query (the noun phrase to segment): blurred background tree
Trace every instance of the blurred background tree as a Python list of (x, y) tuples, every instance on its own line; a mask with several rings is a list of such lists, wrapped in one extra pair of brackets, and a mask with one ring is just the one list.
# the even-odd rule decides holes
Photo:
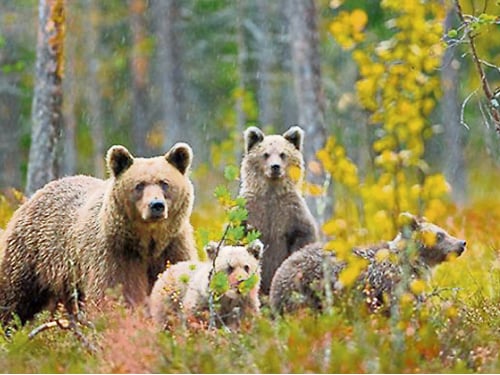
[[(370, 145), (381, 136), (381, 128), (372, 125), (355, 85), (363, 75), (363, 64), (355, 63), (354, 50), (368, 53), (377, 42), (390, 41), (394, 31), (393, 19), (397, 11), (386, 1), (350, 1), (303, 0), (285, 1), (138, 0), (118, 1), (74, 0), (66, 3), (65, 71), (63, 90), (62, 174), (85, 173), (101, 176), (105, 174), (103, 162), (105, 150), (113, 144), (122, 143), (138, 156), (162, 153), (176, 141), (188, 141), (195, 149), (195, 184), (203, 183), (203, 189), (197, 189), (197, 204), (212, 196), (213, 188), (222, 181), (224, 166), (239, 163), (242, 149), (242, 130), (249, 125), (258, 125), (268, 132), (282, 132), (295, 123), (306, 129), (307, 162), (332, 134), (345, 148), (347, 155), (356, 165), (362, 178), (373, 169), (377, 154)], [(465, 42), (448, 48), (443, 44), (442, 62), (430, 68), (441, 77), (436, 105), (426, 116), (423, 159), (432, 172), (443, 172), (451, 184), (454, 202), (464, 204), (470, 199), (469, 181), (479, 176), (485, 179), (500, 161), (498, 138), (493, 127), (484, 120), (484, 104), (477, 95), (468, 96), (481, 86)], [(37, 0), (7, 0), (0, 3), (0, 149), (0, 186), (25, 190), (32, 125), (31, 105), (35, 89), (36, 31), (28, 25), (37, 24)], [(492, 21), (487, 28), (479, 30), (475, 39), (479, 56), (493, 66), (500, 65), (498, 24)], [(436, 8), (424, 22), (441, 22), (443, 33), (460, 25), (453, 2), (427, 0), (424, 5)], [(497, 4), (485, 1), (461, 1), (464, 14), (499, 14)], [(488, 68), (487, 74), (493, 88), (499, 85), (498, 69)], [(300, 61), (303, 43), (312, 43), (313, 54)], [(312, 87), (300, 79), (310, 79)], [(311, 42), (301, 39), (309, 34)]]

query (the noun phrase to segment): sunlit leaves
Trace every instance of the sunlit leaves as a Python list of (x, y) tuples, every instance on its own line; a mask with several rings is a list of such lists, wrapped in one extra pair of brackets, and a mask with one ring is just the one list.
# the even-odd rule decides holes
[(366, 269), (367, 264), (366, 260), (360, 258), (356, 258), (352, 257), (345, 268), (340, 272), (339, 277), (339, 282), (342, 287), (348, 287), (352, 286), (357, 279), (361, 272)]
[(324, 148), (319, 150), (316, 155), (323, 165), (325, 169), (334, 179), (336, 181), (351, 189), (356, 189), (359, 183), (357, 166), (346, 156), (344, 147), (336, 143), (335, 137), (329, 137)]
[(218, 272), (213, 275), (209, 286), (211, 291), (213, 291), (216, 296), (221, 296), (228, 291), (230, 286), (228, 276), (224, 272), (220, 271), (221, 272)]
[(231, 181), (236, 180), (239, 174), (239, 169), (234, 165), (229, 165), (225, 167), (224, 172), (224, 177), (229, 181)]
[(231, 223), (240, 224), (245, 220), (246, 220), (248, 216), (248, 212), (245, 208), (240, 206), (236, 206), (236, 207), (228, 212), (228, 218)]
[(416, 295), (422, 294), (425, 291), (426, 287), (426, 282), (421, 279), (414, 279), (416, 280), (412, 280), (410, 284), (410, 290)]
[(245, 280), (244, 280), (238, 284), (238, 290), (242, 295), (246, 295), (247, 294), (258, 284), (259, 280), (259, 276), (253, 273), (250, 277)]
[(301, 180), (303, 173), (301, 168), (295, 165), (290, 165), (288, 168), (287, 172), (290, 179), (295, 182), (299, 182)]
[(360, 9), (356, 9), (351, 12), (341, 11), (337, 17), (330, 23), (330, 31), (340, 45), (345, 49), (349, 49), (355, 46), (355, 44), (364, 40), (365, 36), (363, 32), (368, 20), (368, 18), (364, 10)]
[[(399, 212), (407, 211), (424, 214), (432, 221), (442, 216), (446, 210), (442, 200), (449, 192), (449, 187), (442, 174), (430, 175), (428, 166), (424, 159), (425, 140), (433, 135), (429, 115), (433, 110), (440, 95), (440, 79), (438, 70), (443, 52), (441, 41), (444, 12), (443, 7), (434, 0), (422, 2), (405, 2), (385, 0), (380, 5), (392, 18), (386, 21), (386, 26), (393, 32), (389, 38), (373, 43), (363, 43), (363, 37), (353, 38), (352, 28), (362, 33), (367, 21), (365, 15), (356, 10), (352, 12), (340, 11), (330, 25), (330, 31), (344, 48), (353, 48), (352, 56), (358, 67), (360, 77), (356, 84), (359, 103), (370, 115), (369, 123), (377, 127), (376, 138), (373, 142), (375, 172), (373, 178), (360, 179), (356, 166), (346, 157), (344, 149), (331, 138), (317, 156), (336, 184), (342, 184), (342, 189), (337, 188), (336, 217), (323, 225), (324, 232), (334, 240), (336, 246), (347, 247), (354, 232), (358, 242), (363, 240), (366, 233), (376, 238), (393, 236), (398, 227), (397, 216)], [(354, 206), (344, 201), (354, 198), (358, 202)], [(342, 230), (338, 223), (347, 223), (348, 231)]]
[(261, 233), (257, 230), (252, 230), (246, 233), (246, 242), (249, 243), (250, 243), (260, 238)]
[(231, 244), (237, 244), (242, 242), (245, 234), (244, 228), (240, 226), (229, 226), (226, 233), (225, 242)]
[[(242, 197), (234, 197), (226, 185), (220, 185), (215, 188), (214, 195), (217, 199), (220, 205), (224, 208), (225, 214), (225, 220), (226, 226), (224, 240), (226, 244), (232, 244), (236, 245), (249, 243), (254, 240), (259, 238), (260, 234), (257, 230), (251, 230), (247, 231), (245, 227), (245, 223), (248, 217), (248, 212), (246, 208), (246, 200)], [(227, 165), (224, 170), (224, 177), (230, 182), (236, 180), (239, 175), (239, 169), (233, 165)], [(204, 239), (206, 244), (212, 235), (204, 233)], [(220, 240), (221, 235), (217, 235), (213, 240)]]

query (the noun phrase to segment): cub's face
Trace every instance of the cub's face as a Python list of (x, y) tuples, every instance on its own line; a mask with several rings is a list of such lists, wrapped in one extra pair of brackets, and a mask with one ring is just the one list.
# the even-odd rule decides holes
[(265, 136), (260, 129), (253, 127), (248, 128), (245, 132), (245, 152), (244, 163), (249, 171), (257, 175), (264, 176), (270, 181), (279, 181), (285, 178), (291, 178), (297, 180), (302, 179), (303, 167), (302, 145), (303, 131), (295, 125), (282, 135), (271, 135)]
[(460, 256), (466, 249), (466, 241), (455, 237), (451, 235), (442, 228), (421, 218), (415, 216), (408, 213), (402, 213), (399, 219), (403, 225), (401, 233), (405, 233), (408, 228), (410, 231), (411, 237), (418, 245), (418, 255), (428, 266), (432, 267), (447, 260), (448, 258)]
[(179, 143), (163, 156), (148, 158), (134, 158), (123, 146), (113, 146), (108, 152), (107, 162), (111, 173), (115, 179), (114, 188), (114, 196), (124, 208), (128, 217), (137, 221), (148, 222), (159, 222), (168, 218), (173, 215), (178, 215), (180, 210), (186, 210), (190, 213), (192, 202), (192, 186), (187, 176), (192, 157), (191, 148), (186, 144)]
[[(230, 299), (236, 299), (246, 294), (257, 296), (259, 287), (260, 275), (260, 269), (259, 260), (262, 254), (263, 248), (263, 243), (257, 240), (246, 246), (221, 246), (217, 257), (216, 254), (217, 243), (212, 243), (207, 246), (206, 250), (209, 256), (213, 260), (216, 255), (215, 262), (215, 273), (221, 272), (227, 276), (229, 286), (228, 290), (223, 294)], [(245, 290), (244, 283), (249, 281), (254, 281), (247, 286), (249, 290)]]
[(418, 234), (417, 234), (420, 245), (419, 254), (426, 264), (432, 267), (447, 260), (450, 257), (458, 257), (465, 251), (466, 245), (466, 241), (453, 236), (437, 225), (427, 222), (421, 222), (419, 225)]

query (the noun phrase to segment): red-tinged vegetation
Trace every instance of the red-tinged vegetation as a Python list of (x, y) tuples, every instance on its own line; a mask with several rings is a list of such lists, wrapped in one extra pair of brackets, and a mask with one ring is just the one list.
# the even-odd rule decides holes
[[(381, 9), (391, 17), (384, 25), (384, 40), (376, 41), (370, 13), (359, 9), (339, 13), (329, 26), (330, 32), (342, 47), (353, 50), (353, 59), (358, 68), (357, 101), (369, 117), (371, 127), (378, 129), (368, 153), (373, 153), (372, 170), (362, 171), (349, 158), (340, 137), (330, 139), (318, 155), (322, 168), (331, 174), (335, 193), (334, 215), (322, 224), (328, 248), (349, 259), (348, 250), (353, 247), (394, 237), (399, 212), (406, 211), (423, 215), (457, 237), (467, 239), (467, 250), (460, 257), (441, 264), (427, 277), (410, 284), (411, 293), (401, 290), (389, 316), (369, 312), (365, 304), (348, 293), (340, 293), (326, 312), (316, 313), (306, 309), (275, 318), (264, 304), (260, 315), (245, 321), (236, 329), (209, 329), (208, 324), (178, 318), (168, 331), (157, 331), (141, 309), (132, 311), (112, 297), (88, 315), (95, 328), (81, 327), (84, 340), (67, 330), (55, 328), (41, 332), (30, 340), (27, 334), (52, 317), (43, 312), (25, 326), (0, 327), (0, 368), (7, 372), (68, 373), (78, 372), (239, 373), (499, 373), (500, 367), (500, 235), (496, 228), (500, 218), (497, 166), (482, 163), (469, 167), (468, 204), (459, 208), (451, 204), (448, 196), (451, 186), (435, 165), (429, 165), (425, 159), (426, 143), (433, 135), (432, 117), (441, 91), (438, 69), (445, 46), (441, 43), (444, 12), (439, 1), (420, 2), (387, 0), (380, 3)], [(198, 206), (192, 217), (199, 249), (209, 240), (220, 240), (225, 227), (229, 227), (228, 238), (233, 241), (247, 240), (239, 228), (245, 220), (244, 203), (230, 196), (236, 186), (218, 186), (215, 200), (210, 190), (201, 186), (197, 193)], [(228, 138), (211, 147), (213, 166), (220, 168), (236, 161), (234, 149), (241, 150), (241, 144), (234, 143), (234, 128), (222, 127)], [(0, 229), (4, 226), (17, 204), (16, 200), (0, 198)], [(215, 182), (212, 170), (203, 163), (193, 177), (199, 183)], [(352, 261), (344, 280), (354, 278), (364, 267)], [(256, 111), (249, 90), (242, 94), (248, 113)], [(229, 109), (220, 123), (233, 123), (234, 110)], [(96, 352), (89, 352), (85, 340), (97, 347)], [(228, 179), (237, 181), (233, 168)], [(462, 31), (447, 35), (455, 39)]]

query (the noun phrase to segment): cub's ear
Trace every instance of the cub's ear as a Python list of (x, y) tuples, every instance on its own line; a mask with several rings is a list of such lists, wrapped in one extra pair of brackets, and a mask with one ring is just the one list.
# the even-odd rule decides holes
[(263, 140), (265, 135), (264, 134), (259, 128), (252, 126), (246, 129), (244, 133), (245, 151), (247, 154), (252, 148)]
[(262, 258), (264, 247), (263, 243), (258, 239), (257, 239), (248, 244), (246, 248), (248, 252), (258, 260)]
[(218, 246), (219, 248), (219, 243), (214, 241), (210, 241), (207, 245), (205, 245), (204, 249), (207, 254), (208, 258), (213, 261), (215, 259), (216, 255)]
[(106, 158), (106, 162), (109, 173), (116, 178), (129, 168), (133, 164), (134, 158), (127, 149), (123, 146), (119, 145), (115, 145), (110, 148), (107, 153)]
[(299, 126), (291, 126), (283, 135), (284, 138), (288, 141), (294, 145), (297, 150), (302, 151), (303, 146), (304, 132)]
[(413, 232), (417, 231), (420, 227), (420, 219), (416, 216), (412, 214), (407, 212), (404, 212), (399, 215), (398, 219), (398, 223), (400, 228), (400, 230), (404, 237), (405, 233), (409, 231)]
[(185, 143), (179, 142), (174, 145), (165, 155), (166, 160), (171, 164), (177, 168), (182, 174), (186, 174), (191, 165), (193, 157), (193, 153), (191, 147)]

